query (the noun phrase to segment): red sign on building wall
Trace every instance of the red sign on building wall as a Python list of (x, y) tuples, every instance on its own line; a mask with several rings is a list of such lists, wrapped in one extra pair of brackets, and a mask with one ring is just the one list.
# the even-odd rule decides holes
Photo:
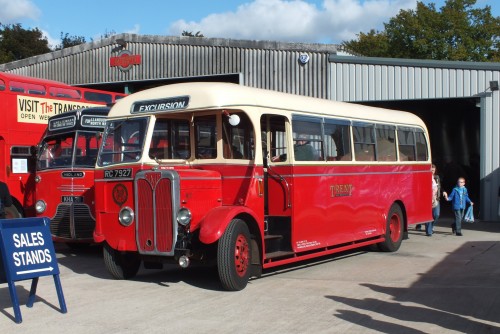
[(118, 54), (119, 55), (114, 57), (110, 57), (110, 64), (109, 62), (110, 67), (117, 67), (121, 70), (124, 71), (128, 71), (133, 65), (137, 65), (141, 64), (142, 58), (141, 60), (141, 55), (135, 55), (131, 53), (131, 52), (127, 50), (123, 50)]

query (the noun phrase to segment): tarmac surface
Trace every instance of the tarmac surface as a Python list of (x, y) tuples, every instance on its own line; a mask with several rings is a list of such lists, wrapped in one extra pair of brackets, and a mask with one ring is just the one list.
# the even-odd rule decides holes
[(123, 281), (113, 280), (105, 269), (100, 246), (76, 252), (63, 245), (56, 245), (61, 280), (68, 312), (61, 313), (52, 276), (41, 277), (38, 285), (36, 301), (31, 309), (26, 307), (31, 280), (16, 282), (23, 322), (16, 324), (7, 284), (0, 284), (0, 333), (68, 333), (72, 334), (89, 333), (374, 333), (500, 333), (500, 222), (477, 222), (465, 225), (462, 237), (452, 235), (450, 227), (451, 219), (441, 219), (432, 237), (426, 237), (424, 232), (410, 230), (410, 238), (404, 241), (399, 251), (394, 253), (372, 252), (365, 249), (337, 254), (295, 265), (265, 271), (263, 277), (251, 280), (246, 288), (239, 292), (226, 292), (221, 289), (216, 272), (212, 268), (192, 267), (184, 270), (173, 265), (161, 270), (141, 270), (135, 280)]

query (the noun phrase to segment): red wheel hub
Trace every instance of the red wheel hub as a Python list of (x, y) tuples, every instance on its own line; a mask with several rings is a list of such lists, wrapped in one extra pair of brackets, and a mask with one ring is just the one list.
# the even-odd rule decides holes
[(245, 275), (249, 265), (249, 250), (247, 238), (243, 234), (239, 234), (236, 240), (235, 247), (235, 265), (237, 274), (241, 277)]
[(396, 215), (392, 215), (390, 222), (390, 232), (392, 241), (396, 242), (399, 240), (401, 232), (401, 221), (398, 215), (394, 214)]

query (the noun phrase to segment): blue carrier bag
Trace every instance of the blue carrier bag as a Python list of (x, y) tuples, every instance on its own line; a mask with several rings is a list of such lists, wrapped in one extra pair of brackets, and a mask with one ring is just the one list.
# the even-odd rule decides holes
[(474, 223), (474, 218), (472, 206), (469, 206), (465, 214), (464, 218), (464, 222), (467, 223)]

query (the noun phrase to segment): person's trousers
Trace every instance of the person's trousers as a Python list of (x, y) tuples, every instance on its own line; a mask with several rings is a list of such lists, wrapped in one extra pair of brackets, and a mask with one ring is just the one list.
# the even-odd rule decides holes
[(461, 225), (464, 215), (465, 209), (460, 209), (458, 210), (454, 210), (455, 217), (455, 221), (452, 225), (452, 230), (457, 234), (461, 233)]
[(433, 233), (433, 229), (436, 224), (438, 219), (440, 215), (440, 205), (438, 202), (437, 206), (432, 208), (432, 211), (433, 221), (425, 224), (426, 228), (426, 235), (432, 235)]

